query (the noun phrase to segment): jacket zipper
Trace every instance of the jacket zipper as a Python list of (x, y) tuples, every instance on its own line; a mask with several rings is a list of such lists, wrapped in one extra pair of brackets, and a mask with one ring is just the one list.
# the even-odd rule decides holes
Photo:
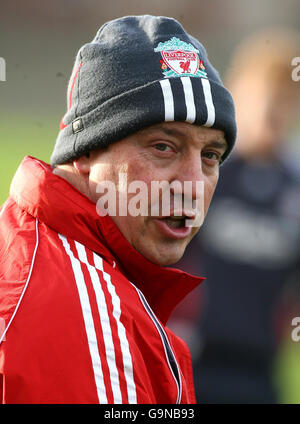
[(182, 384), (179, 367), (176, 358), (164, 329), (152, 310), (143, 294), (138, 288), (131, 283), (136, 290), (146, 311), (154, 323), (160, 335), (165, 352), (169, 368), (175, 381), (177, 388), (177, 393), (176, 404), (180, 404), (182, 395)]

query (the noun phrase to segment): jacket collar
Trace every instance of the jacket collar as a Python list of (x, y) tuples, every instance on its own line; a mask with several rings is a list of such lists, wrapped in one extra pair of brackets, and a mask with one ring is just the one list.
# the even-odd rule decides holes
[(99, 254), (112, 264), (116, 261), (118, 267), (126, 277), (142, 291), (158, 318), (165, 324), (176, 305), (193, 289), (202, 282), (204, 278), (194, 276), (177, 269), (157, 265), (149, 261), (134, 248), (125, 238), (109, 216), (101, 217), (97, 214), (95, 204), (65, 180), (53, 173), (51, 166), (30, 156), (25, 156), (13, 179), (9, 193), (19, 206), (33, 216), (54, 230), (83, 244), (91, 250)]

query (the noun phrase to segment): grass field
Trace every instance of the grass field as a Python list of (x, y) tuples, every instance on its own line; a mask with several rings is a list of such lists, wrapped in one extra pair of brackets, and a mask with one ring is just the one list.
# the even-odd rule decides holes
[(300, 404), (300, 342), (294, 342), (288, 337), (286, 341), (283, 345), (277, 360), (277, 366), (275, 374), (275, 379), (279, 390), (281, 403), (291, 403)]
[(26, 155), (34, 156), (48, 162), (57, 136), (59, 123), (56, 118), (49, 119), (49, 117), (45, 120), (40, 118), (36, 119), (30, 117), (26, 118), (24, 117), (15, 121), (8, 118), (1, 121), (0, 150), (1, 163), (0, 172), (0, 205), (4, 202), (8, 195), (10, 182), (19, 164)]
[[(31, 117), (26, 118), (16, 121), (8, 118), (1, 121), (0, 146), (1, 163), (0, 172), (0, 205), (4, 202), (8, 195), (10, 182), (21, 160), (27, 155), (33, 156), (48, 162), (53, 148), (58, 131), (59, 121), (56, 117), (43, 119), (35, 119)], [(287, 340), (280, 353), (277, 363), (277, 368), (275, 376), (278, 385), (280, 389), (281, 399), (281, 403), (300, 403), (300, 342), (297, 343)]]

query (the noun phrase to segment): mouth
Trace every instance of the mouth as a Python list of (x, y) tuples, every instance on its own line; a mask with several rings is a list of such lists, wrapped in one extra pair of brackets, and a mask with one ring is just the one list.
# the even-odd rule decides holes
[(155, 221), (159, 228), (161, 233), (170, 238), (175, 239), (183, 239), (190, 235), (191, 231), (191, 227), (186, 225), (186, 221), (189, 217), (186, 215), (172, 215), (172, 216), (157, 218)]
[(177, 228), (181, 228), (185, 227), (186, 216), (171, 216), (169, 217), (162, 218), (163, 221), (169, 226), (176, 229)]

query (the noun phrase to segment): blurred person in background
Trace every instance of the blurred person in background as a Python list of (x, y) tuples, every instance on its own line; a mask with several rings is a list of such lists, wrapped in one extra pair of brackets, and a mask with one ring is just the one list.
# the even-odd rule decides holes
[[(194, 358), (194, 370), (197, 401), (201, 403), (278, 403), (278, 395), (274, 380), (274, 361), (280, 345), (280, 329), (284, 320), (290, 326), (290, 318), (279, 313), (289, 308), (279, 306), (284, 292), (293, 293), (297, 286), (300, 300), (300, 187), (296, 161), (290, 160), (287, 154), (289, 148), (287, 142), (290, 126), (299, 113), (299, 98), (300, 84), (292, 80), (291, 58), (299, 55), (297, 39), (298, 35), (284, 30), (268, 30), (250, 37), (240, 44), (228, 69), (227, 84), (234, 97), (237, 111), (238, 137), (236, 150), (231, 159), (220, 170), (221, 178), (204, 225), (189, 247), (183, 259), (178, 265), (194, 273), (204, 275), (207, 280), (198, 290), (198, 299), (193, 296), (173, 318), (173, 325), (183, 324), (185, 320), (195, 325), (196, 329), (191, 339), (191, 326), (183, 329), (191, 347)], [(197, 306), (200, 311), (196, 320)], [(297, 295), (287, 297), (296, 299)]]

